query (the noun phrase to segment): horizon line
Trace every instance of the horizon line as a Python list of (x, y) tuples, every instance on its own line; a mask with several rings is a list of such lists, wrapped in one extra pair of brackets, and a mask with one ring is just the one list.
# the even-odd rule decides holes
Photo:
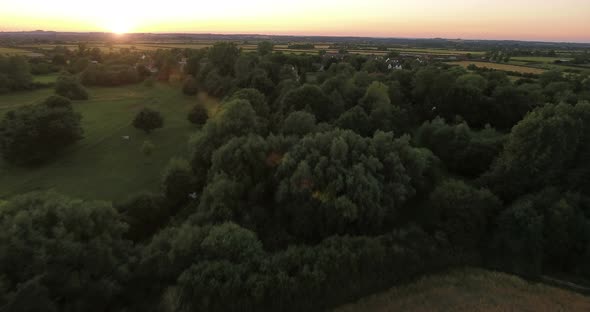
[(90, 34), (111, 34), (115, 36), (136, 35), (144, 35), (148, 34), (163, 35), (210, 35), (233, 36), (250, 36), (293, 37), (321, 37), (352, 38), (385, 39), (427, 40), (438, 40), (436, 39), (447, 40), (476, 41), (497, 41), (516, 42), (568, 44), (590, 44), (590, 41), (583, 41), (543, 40), (519, 39), (493, 39), (471, 38), (430, 37), (411, 37), (379, 36), (369, 36), (347, 35), (334, 35), (300, 34), (268, 34), (260, 33), (208, 32), (130, 32), (119, 34), (107, 31), (68, 31), (48, 30), (39, 29), (35, 30), (14, 30), (10, 31), (4, 30), (0, 30), (0, 33), (29, 33), (40, 32)]

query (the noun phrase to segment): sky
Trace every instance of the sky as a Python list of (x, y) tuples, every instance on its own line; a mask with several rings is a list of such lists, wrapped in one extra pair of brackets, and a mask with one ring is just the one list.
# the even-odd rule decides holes
[(0, 0), (0, 31), (54, 30), (59, 31), (142, 32), (164, 33), (169, 32), (206, 33), (314, 35), (425, 38), (500, 39), (582, 42), (590, 42), (590, 0), (403, 0), (307, 0), (291, 1), (269, 0), (225, 0), (221, 1), (181, 0), (103, 0), (99, 1), (37, 0)]

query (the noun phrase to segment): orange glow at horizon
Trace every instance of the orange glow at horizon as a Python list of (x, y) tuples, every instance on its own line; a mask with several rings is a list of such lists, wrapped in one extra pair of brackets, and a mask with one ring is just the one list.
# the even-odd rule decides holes
[(474, 39), (507, 39), (590, 42), (590, 0), (537, 1), (531, 0), (494, 1), (480, 0), (418, 0), (412, 1), (382, 0), (332, 0), (314, 1), (310, 0), (290, 1), (253, 0), (249, 1), (226, 0), (222, 2), (208, 1), (161, 0), (127, 1), (106, 0), (99, 2), (59, 0), (50, 1), (30, 0), (25, 2), (18, 0), (0, 0), (0, 31), (42, 30), (69, 31), (99, 31), (119, 33), (136, 32), (241, 33), (302, 35), (369, 36), (378, 37), (436, 37)]

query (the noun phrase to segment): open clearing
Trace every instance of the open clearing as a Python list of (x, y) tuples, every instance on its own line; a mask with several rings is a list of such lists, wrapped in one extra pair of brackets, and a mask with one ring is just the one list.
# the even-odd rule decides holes
[(516, 311), (533, 312), (580, 311), (590, 311), (590, 298), (573, 292), (540, 284), (533, 284), (517, 277), (502, 273), (492, 272), (479, 269), (464, 269), (445, 274), (426, 277), (406, 286), (393, 288), (385, 292), (362, 299), (356, 303), (340, 307), (334, 312), (375, 312), (396, 311), (431, 312), (435, 311), (474, 312)]
[(455, 65), (459, 65), (463, 67), (467, 67), (472, 64), (478, 67), (483, 68), (487, 68), (505, 71), (510, 71), (523, 73), (540, 74), (546, 71), (544, 69), (528, 67), (515, 65), (503, 64), (487, 62), (473, 61), (460, 61), (456, 62), (450, 62), (447, 64)]
[[(154, 191), (159, 187), (161, 172), (171, 157), (180, 156), (187, 156), (188, 150), (187, 144), (189, 136), (199, 129), (186, 120), (188, 110), (198, 101), (197, 97), (185, 97), (178, 87), (162, 84), (158, 84), (151, 89), (139, 84), (125, 87), (105, 88), (89, 88), (91, 100), (74, 102), (74, 109), (83, 115), (82, 123), (85, 138), (67, 150), (55, 160), (36, 168), (17, 167), (4, 163), (0, 160), (0, 199), (29, 191), (53, 189), (65, 194), (86, 199), (117, 200), (123, 199), (132, 193), (143, 190)], [(34, 91), (14, 93), (0, 96), (0, 117), (7, 111), (23, 105), (36, 104), (54, 92), (50, 87)], [(132, 127), (131, 123), (136, 113), (144, 107), (149, 107), (160, 111), (165, 119), (164, 127), (148, 135)], [(156, 147), (153, 154), (149, 157), (141, 154), (141, 146), (145, 140), (150, 140)], [(203, 95), (198, 96), (212, 112), (216, 109), (217, 101)], [(130, 140), (124, 140), (122, 136), (130, 136)]]

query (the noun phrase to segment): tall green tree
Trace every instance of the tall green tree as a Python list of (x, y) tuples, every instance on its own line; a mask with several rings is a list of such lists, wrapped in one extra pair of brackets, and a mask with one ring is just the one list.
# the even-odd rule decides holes
[(590, 152), (589, 144), (590, 138), (588, 127), (590, 123), (590, 104), (582, 104), (574, 106), (567, 104), (553, 105), (549, 104), (536, 109), (530, 113), (512, 129), (502, 153), (491, 170), (483, 179), (498, 194), (507, 199), (512, 199), (538, 189), (548, 186), (560, 186), (570, 190), (589, 190), (586, 182), (590, 176), (590, 168), (586, 160)]
[(234, 71), (234, 66), (238, 57), (239, 57), (240, 51), (238, 47), (235, 43), (231, 42), (217, 42), (209, 49), (208, 54), (208, 58), (211, 63), (218, 69), (220, 74), (224, 76), (229, 75), (233, 75)]

